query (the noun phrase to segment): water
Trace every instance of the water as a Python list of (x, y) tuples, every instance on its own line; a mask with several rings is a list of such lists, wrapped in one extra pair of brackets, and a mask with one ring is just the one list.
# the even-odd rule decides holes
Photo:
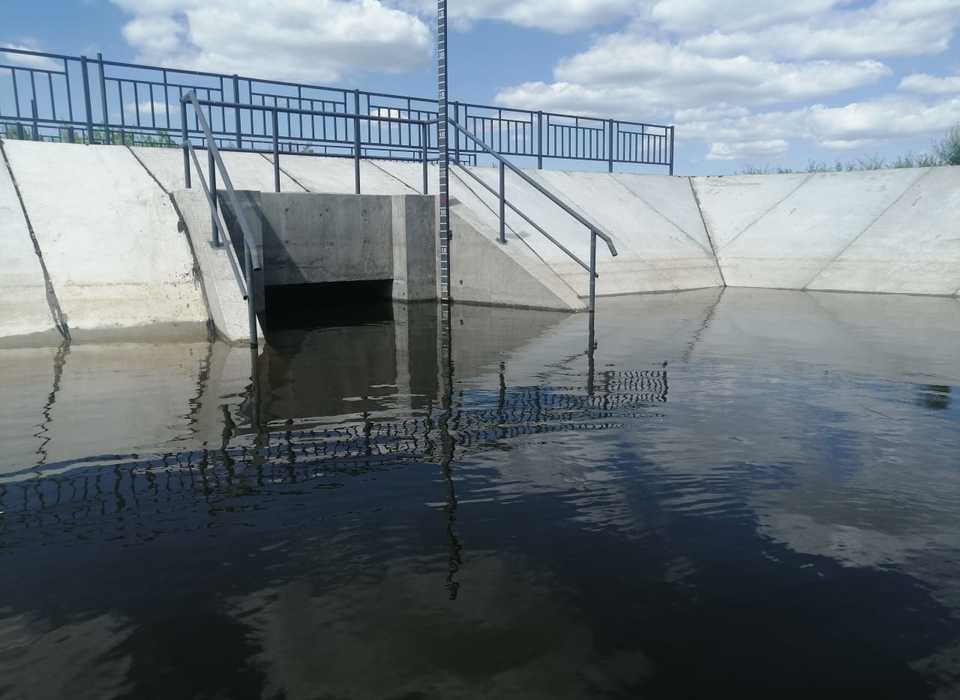
[(0, 421), (0, 698), (644, 698), (806, 696), (957, 697), (960, 682), (960, 303), (946, 299), (731, 290), (601, 300), (593, 358), (587, 351), (587, 316), (455, 306), (449, 351), (433, 306), (397, 307), (394, 320), (275, 333), (250, 378), (250, 352), (216, 343), (96, 345), (0, 351), (3, 398)]

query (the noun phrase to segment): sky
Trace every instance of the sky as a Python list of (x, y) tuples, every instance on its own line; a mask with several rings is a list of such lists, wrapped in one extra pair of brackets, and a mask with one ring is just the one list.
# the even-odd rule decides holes
[[(930, 151), (932, 142), (960, 120), (960, 0), (449, 0), (451, 99), (676, 125), (678, 174), (728, 174), (750, 167), (804, 167), (811, 161), (832, 162)], [(343, 87), (435, 97), (435, 3), (431, 0), (39, 0), (7, 3), (0, 26), (0, 45), (109, 58)]]

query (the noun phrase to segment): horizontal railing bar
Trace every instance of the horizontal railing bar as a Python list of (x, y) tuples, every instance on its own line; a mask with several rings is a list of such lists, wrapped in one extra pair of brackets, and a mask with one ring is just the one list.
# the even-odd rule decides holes
[(55, 54), (46, 52), (15, 48), (11, 47), (0, 47), (0, 53), (6, 53), (36, 56), (51, 58), (73, 60), (79, 60), (78, 57), (67, 55)]
[(482, 150), (499, 162), (503, 164), (528, 184), (545, 196), (605, 242), (612, 256), (618, 255), (615, 245), (611, 237), (596, 224), (592, 223), (531, 177), (525, 173), (511, 162), (497, 153), (464, 128), (456, 120), (449, 118), (449, 123), (462, 133), (480, 146)]
[[(438, 120), (423, 120), (394, 117), (388, 117), (339, 112), (305, 110), (275, 105), (261, 105), (205, 100), (196, 100), (199, 105), (211, 107), (270, 112), (278, 112), (311, 116), (351, 119), (359, 119), (421, 125), (429, 125), (436, 124)], [(181, 101), (188, 99), (188, 95), (184, 95)]]
[[(583, 261), (555, 238), (536, 223), (526, 214), (509, 201), (508, 199), (504, 198), (505, 205), (521, 217), (583, 268), (590, 273), (589, 265)], [(469, 175), (492, 194), (497, 197), (500, 196), (496, 189), (484, 181), (477, 175), (464, 166), (457, 164), (460, 169)]]
[(65, 76), (67, 75), (66, 71), (19, 65), (7, 64), (0, 64), (0, 69), (7, 69), (15, 71), (29, 71), (51, 75), (56, 75)]

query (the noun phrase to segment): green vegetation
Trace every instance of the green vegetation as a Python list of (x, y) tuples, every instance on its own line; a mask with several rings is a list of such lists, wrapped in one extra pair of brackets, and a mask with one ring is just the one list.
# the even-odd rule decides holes
[(865, 171), (889, 169), (931, 167), (949, 165), (960, 166), (960, 123), (946, 133), (943, 138), (934, 143), (931, 153), (916, 154), (908, 153), (889, 161), (877, 155), (846, 162), (837, 161), (833, 164), (811, 160), (805, 168), (762, 167), (748, 166), (738, 171), (737, 174), (751, 175), (760, 174), (776, 174)]
[[(110, 129), (108, 138), (106, 130), (101, 127), (93, 129), (93, 142), (97, 144), (104, 144), (153, 147), (168, 148), (179, 147), (167, 133), (148, 134), (135, 133), (119, 129)], [(85, 144), (89, 142), (87, 131), (83, 128), (75, 128), (71, 129), (59, 127), (55, 137), (47, 130), (41, 130), (40, 140), (67, 143)], [(33, 140), (32, 126), (28, 124), (5, 124), (3, 131), (4, 138), (11, 140)]]

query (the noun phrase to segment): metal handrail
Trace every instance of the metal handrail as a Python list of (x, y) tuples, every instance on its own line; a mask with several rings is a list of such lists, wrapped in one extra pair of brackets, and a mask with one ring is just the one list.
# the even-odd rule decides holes
[[(597, 250), (596, 241), (599, 236), (606, 244), (611, 255), (615, 258), (618, 254), (612, 237), (599, 226), (576, 211), (546, 187), (525, 173), (518, 167), (488, 146), (487, 144), (464, 128), (454, 118), (448, 118), (449, 124), (472, 141), (481, 149), (499, 163), (499, 220), (500, 226), (499, 239), (501, 244), (506, 244), (506, 208), (508, 204), (505, 193), (506, 182), (504, 170), (509, 169), (524, 181), (588, 229), (590, 233), (590, 261), (588, 271), (590, 276), (589, 287), (589, 309), (591, 313), (591, 335), (593, 331), (593, 314), (595, 310), (597, 270), (596, 259)], [(545, 234), (548, 239), (583, 266), (580, 260), (540, 227), (534, 224), (538, 231)], [(533, 224), (529, 217), (523, 215), (524, 219)], [(511, 209), (516, 210), (511, 204)]]
[(611, 236), (602, 230), (598, 224), (590, 221), (564, 202), (555, 194), (511, 162), (492, 149), (484, 142), (461, 126), (454, 119), (450, 118), (449, 123), (474, 142), (485, 152), (503, 166), (511, 171), (562, 209), (568, 214), (605, 242), (612, 256), (616, 257), (618, 253)]
[[(241, 207), (228, 172), (219, 152), (211, 129), (201, 109), (195, 94), (191, 90), (181, 98), (183, 122), (183, 141), (185, 173), (188, 186), (190, 179), (190, 169), (189, 156), (193, 151), (187, 132), (186, 110), (188, 102), (192, 104), (206, 139), (210, 169), (210, 190), (204, 185), (210, 206), (213, 226), (214, 244), (219, 243), (220, 216), (216, 196), (216, 172), (219, 170), (228, 199), (240, 228), (244, 254), (244, 284), (248, 309), (248, 316), (250, 339), (250, 346), (255, 348), (258, 344), (258, 326), (256, 314), (254, 272), (262, 268), (256, 242), (252, 234), (245, 213)], [(224, 238), (228, 237), (228, 232), (223, 230)]]

